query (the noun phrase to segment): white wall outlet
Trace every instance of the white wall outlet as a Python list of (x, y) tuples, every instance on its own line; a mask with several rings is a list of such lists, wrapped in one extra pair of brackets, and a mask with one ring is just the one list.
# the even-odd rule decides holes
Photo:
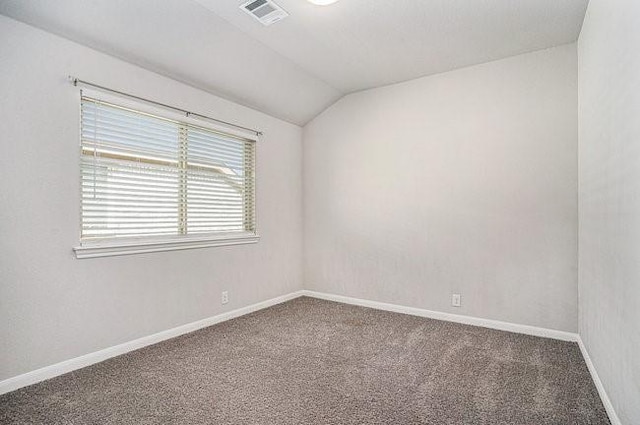
[(221, 297), (221, 303), (223, 304), (227, 304), (229, 301), (228, 291), (223, 291)]
[(456, 307), (460, 307), (461, 305), (461, 295), (459, 294), (452, 294), (452, 306)]

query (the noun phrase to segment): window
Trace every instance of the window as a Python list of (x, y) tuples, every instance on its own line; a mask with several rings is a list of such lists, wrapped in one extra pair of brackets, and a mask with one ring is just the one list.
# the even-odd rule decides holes
[(81, 96), (81, 247), (75, 249), (77, 256), (95, 256), (116, 246), (124, 247), (108, 255), (159, 250), (187, 248), (212, 245), (211, 241), (242, 243), (243, 238), (255, 238), (256, 232), (254, 187), (255, 171), (255, 141), (203, 127), (184, 121), (166, 118), (89, 97)]

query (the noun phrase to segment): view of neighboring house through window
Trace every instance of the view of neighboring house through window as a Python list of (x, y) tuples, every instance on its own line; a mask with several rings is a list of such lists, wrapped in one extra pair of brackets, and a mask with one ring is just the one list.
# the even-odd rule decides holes
[(112, 239), (178, 237), (255, 233), (254, 169), (255, 165), (255, 141), (199, 126), (142, 112), (84, 96), (82, 100), (81, 137), (82, 156), (81, 167), (82, 206), (81, 241)]

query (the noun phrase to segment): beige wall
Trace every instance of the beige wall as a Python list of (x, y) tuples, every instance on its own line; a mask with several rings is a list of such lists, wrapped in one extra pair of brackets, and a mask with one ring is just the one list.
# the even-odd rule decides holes
[[(308, 289), (392, 303), (573, 332), (577, 330), (577, 72), (576, 45), (572, 44), (346, 96), (304, 128), (304, 165), (305, 284)], [(462, 293), (462, 308), (451, 308), (451, 293)]]
[[(301, 128), (232, 103), (4, 17), (0, 16), (0, 108), (3, 118), (0, 122), (0, 284), (0, 380), (180, 325), (301, 289), (302, 216), (301, 211)], [(258, 244), (81, 260), (75, 259), (71, 249), (79, 243), (79, 104), (77, 90), (65, 81), (68, 74), (128, 92), (263, 130), (265, 135), (257, 147), (257, 200), (258, 228), (262, 238)], [(222, 290), (229, 290), (230, 303), (223, 307), (220, 302)]]
[(626, 425), (640, 424), (640, 2), (628, 0), (591, 0), (579, 42), (579, 182), (580, 263), (579, 286), (579, 331), (606, 391), (622, 423)]

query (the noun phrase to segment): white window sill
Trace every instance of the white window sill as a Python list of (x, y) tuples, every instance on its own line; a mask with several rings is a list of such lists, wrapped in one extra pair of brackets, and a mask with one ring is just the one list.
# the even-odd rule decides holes
[(245, 244), (253, 244), (258, 242), (260, 236), (253, 234), (234, 234), (236, 235), (212, 236), (197, 238), (193, 238), (154, 240), (144, 239), (121, 241), (115, 240), (85, 243), (80, 246), (73, 248), (76, 258), (80, 259), (148, 253), (166, 251), (180, 250)]

